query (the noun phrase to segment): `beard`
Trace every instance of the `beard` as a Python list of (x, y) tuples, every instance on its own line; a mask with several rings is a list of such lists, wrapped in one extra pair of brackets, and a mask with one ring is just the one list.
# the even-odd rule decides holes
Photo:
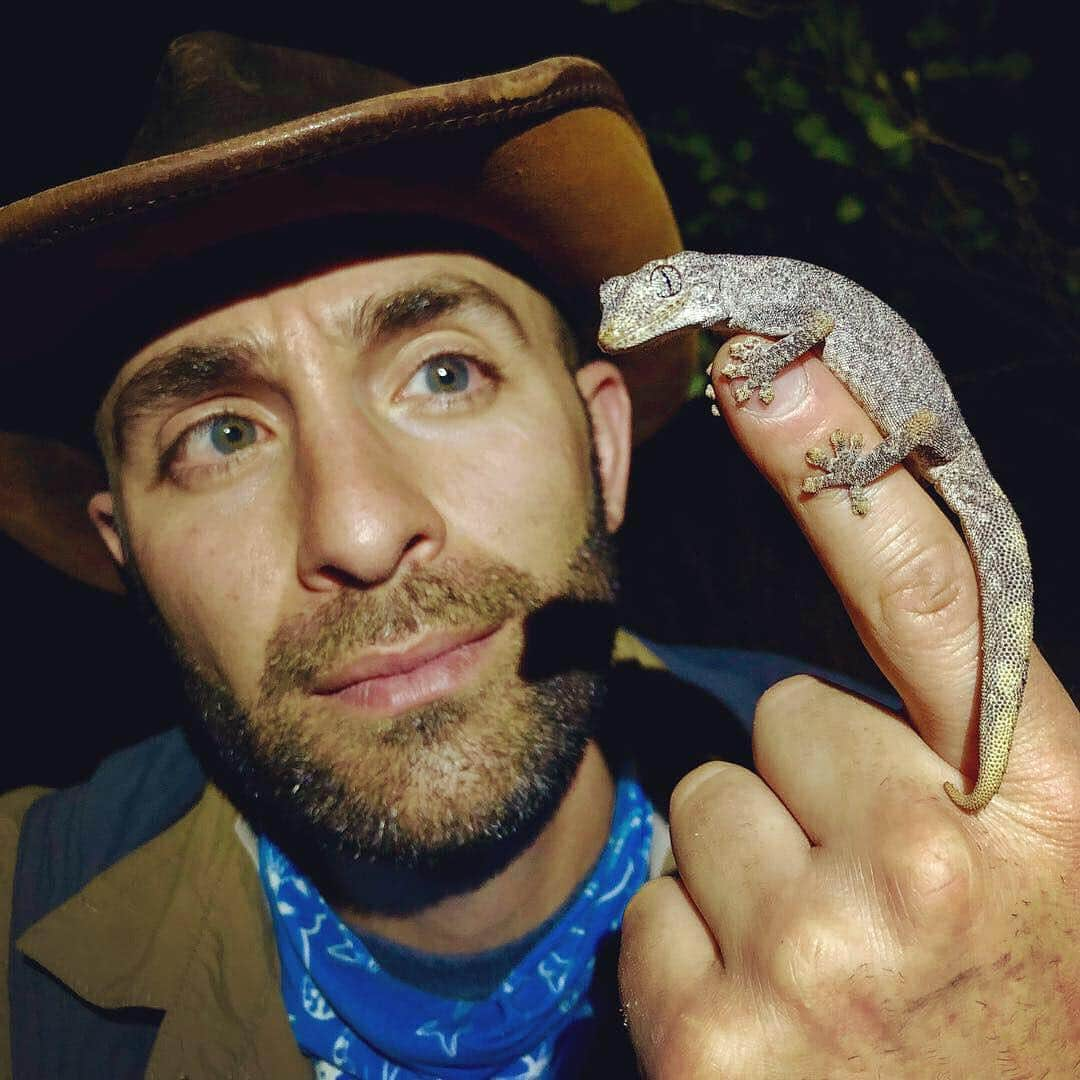
[[(544, 587), (529, 573), (494, 559), (455, 560), (413, 570), (387, 590), (346, 589), (314, 614), (288, 620), (270, 637), (256, 700), (241, 703), (225, 682), (191, 657), (152, 607), (154, 620), (165, 633), (194, 707), (186, 732), (208, 774), (255, 829), (271, 838), (313, 881), (330, 903), (364, 913), (407, 914), (483, 884), (532, 843), (554, 815), (577, 772), (603, 700), (615, 626), (616, 563), (613, 542), (605, 528), (594, 465), (594, 493), (586, 535), (558, 580)], [(459, 692), (384, 719), (359, 716), (310, 692), (319, 678), (373, 647), (385, 647), (450, 627), (479, 628), (501, 625), (499, 646), (486, 657), (485, 676)], [(131, 594), (153, 605), (132, 559), (127, 562)]]

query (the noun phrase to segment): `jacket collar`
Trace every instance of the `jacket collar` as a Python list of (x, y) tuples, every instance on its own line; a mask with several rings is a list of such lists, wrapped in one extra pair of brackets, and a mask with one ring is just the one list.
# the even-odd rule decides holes
[(236, 826), (247, 827), (218, 789), (209, 784), (197, 804), (177, 823), (90, 881), (79, 893), (28, 929), (16, 946), (90, 1004), (109, 1009), (133, 1006), (165, 1011), (147, 1075), (310, 1078), (311, 1066), (298, 1051), (279, 992), (279, 966), (270, 920), (256, 869)]

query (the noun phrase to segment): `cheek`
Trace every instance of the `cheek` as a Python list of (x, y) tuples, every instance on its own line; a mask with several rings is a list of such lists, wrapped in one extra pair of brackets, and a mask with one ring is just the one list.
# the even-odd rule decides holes
[(132, 546), (141, 574), (165, 621), (192, 657), (225, 679), (242, 695), (255, 686), (261, 670), (263, 646), (278, 606), (284, 567), (295, 567), (295, 556), (290, 562), (279, 540), (287, 530), (273, 527), (273, 516), (254, 501), (240, 511), (234, 506), (220, 512), (203, 504), (197, 517), (188, 516), (174, 506), (156, 515), (157, 521), (144, 520), (132, 524)]
[(533, 417), (527, 422), (501, 424), (452, 465), (446, 458), (432, 486), (441, 492), (440, 511), (454, 527), (451, 532), (463, 533), (494, 555), (536, 573), (559, 573), (584, 537), (591, 489), (588, 446), (562, 415), (554, 411), (550, 417)]

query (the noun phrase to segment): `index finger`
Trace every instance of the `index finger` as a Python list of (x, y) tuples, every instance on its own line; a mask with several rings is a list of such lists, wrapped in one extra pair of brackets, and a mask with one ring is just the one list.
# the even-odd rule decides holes
[(892, 469), (865, 488), (866, 513), (855, 515), (847, 489), (831, 488), (809, 496), (803, 490), (803, 479), (817, 472), (805, 455), (814, 447), (827, 456), (836, 448), (831, 436), (838, 431), (862, 437), (867, 454), (883, 441), (876, 427), (839, 381), (816, 357), (809, 354), (784, 370), (774, 380), (775, 399), (763, 406), (754, 394), (744, 405), (735, 402), (732, 386), (720, 373), (735, 337), (723, 346), (712, 369), (716, 399), (738, 442), (783, 498), (838, 590), (864, 645), (904, 701), (909, 717), (925, 740), (946, 760), (958, 767), (974, 725), (979, 654), (978, 588), (972, 562), (960, 534), (913, 475), (903, 466)]

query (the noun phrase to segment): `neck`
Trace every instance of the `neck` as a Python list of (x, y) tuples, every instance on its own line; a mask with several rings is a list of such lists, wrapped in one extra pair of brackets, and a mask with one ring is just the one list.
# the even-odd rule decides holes
[(558, 810), (534, 842), (497, 874), (472, 892), (445, 898), (417, 912), (399, 916), (370, 912), (339, 911), (341, 918), (360, 934), (367, 932), (424, 952), (439, 954), (468, 954), (492, 949), (522, 937), (556, 912), (581, 882), (601, 854), (609, 835), (615, 787), (609, 768), (594, 741), (589, 743), (575, 777)]

